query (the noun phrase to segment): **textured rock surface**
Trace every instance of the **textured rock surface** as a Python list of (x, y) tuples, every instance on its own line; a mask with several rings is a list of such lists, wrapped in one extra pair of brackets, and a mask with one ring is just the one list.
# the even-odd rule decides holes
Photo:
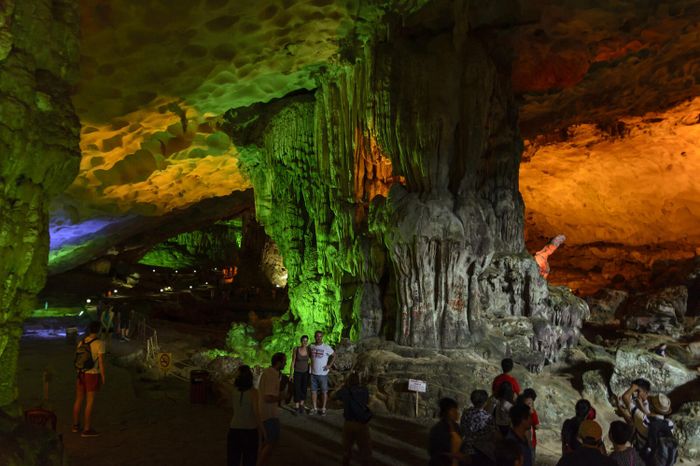
[[(371, 336), (383, 320), (379, 319), (380, 300), (374, 297), (374, 288), (385, 275), (384, 261), (391, 261), (390, 279), (398, 299), (397, 323), (386, 331), (401, 344), (442, 348), (463, 347), (481, 340), (488, 331), (489, 317), (526, 317), (537, 323), (525, 341), (551, 361), (561, 348), (575, 343), (587, 306), (563, 289), (549, 291), (530, 256), (523, 254), (523, 207), (517, 189), (519, 142), (515, 107), (509, 88), (509, 75), (501, 73), (508, 61), (458, 26), (460, 19), (476, 20), (471, 11), (446, 9), (438, 3), (419, 16), (407, 16), (402, 26), (390, 25), (388, 43), (378, 38), (356, 56), (355, 63), (322, 77), (320, 89), (313, 95), (296, 96), (267, 105), (229, 111), (230, 131), (256, 189), (256, 214), (280, 248), (289, 272), (290, 296), (293, 317), (338, 329), (342, 321), (356, 331), (358, 322), (371, 324), (363, 336)], [(424, 17), (456, 21), (448, 33)], [(340, 295), (353, 296), (352, 313), (337, 304)], [(318, 309), (325, 309), (327, 320), (319, 320)], [(398, 33), (402, 31), (422, 31), (414, 36)], [(379, 187), (365, 182), (371, 179), (379, 181)], [(440, 76), (442, 86), (431, 85)], [(318, 297), (306, 305), (312, 292)]]
[(694, 459), (700, 458), (700, 402), (690, 402), (685, 404), (675, 413), (671, 417), (676, 426), (675, 435), (679, 441), (679, 445), (683, 456)]
[(590, 316), (589, 321), (600, 323), (611, 323), (615, 321), (615, 315), (618, 309), (626, 300), (629, 296), (627, 292), (621, 290), (605, 289), (601, 289), (594, 295), (585, 299), (589, 306), (590, 312)]
[(645, 350), (628, 347), (619, 347), (616, 353), (614, 365), (614, 371), (610, 381), (610, 387), (613, 393), (619, 396), (628, 388), (632, 380), (641, 377), (645, 378), (651, 382), (652, 391), (668, 393), (674, 389), (696, 378), (697, 374), (676, 361), (668, 357), (664, 358)]
[(79, 123), (69, 99), (70, 87), (77, 79), (78, 47), (78, 17), (76, 3), (68, 1), (50, 2), (28, 0), (3, 2), (0, 9), (0, 165), (0, 408), (15, 400), (15, 369), (22, 321), (32, 307), (35, 295), (44, 285), (49, 244), (48, 231), (48, 204), (51, 197), (61, 192), (77, 174), (79, 159), (78, 139)]
[(682, 286), (668, 288), (655, 292), (640, 294), (631, 297), (619, 311), (619, 315), (625, 328), (645, 332), (665, 334), (678, 334), (683, 323), (687, 308), (688, 292), (687, 288)]
[(657, 287), (684, 286), (688, 289), (687, 316), (700, 316), (700, 256), (695, 258), (683, 261), (659, 261), (654, 263), (652, 270), (651, 282)]
[(582, 393), (582, 397), (591, 401), (595, 405), (597, 405), (601, 402), (607, 402), (608, 398), (608, 390), (606, 381), (604, 374), (599, 370), (591, 370), (583, 373), (582, 378), (583, 388)]
[(174, 210), (167, 215), (159, 216), (129, 216), (93, 221), (74, 223), (66, 222), (53, 228), (60, 234), (52, 236), (52, 242), (56, 247), (49, 252), (49, 273), (60, 273), (102, 257), (114, 262), (119, 259), (130, 262), (136, 262), (150, 249), (158, 243), (178, 234), (197, 230), (221, 220), (239, 216), (251, 209), (253, 205), (252, 192), (248, 190), (235, 192), (226, 196), (209, 198), (186, 208)]
[(4, 466), (59, 466), (64, 465), (66, 460), (61, 439), (55, 432), (45, 429), (34, 427), (16, 418), (11, 418), (0, 409), (0, 460)]

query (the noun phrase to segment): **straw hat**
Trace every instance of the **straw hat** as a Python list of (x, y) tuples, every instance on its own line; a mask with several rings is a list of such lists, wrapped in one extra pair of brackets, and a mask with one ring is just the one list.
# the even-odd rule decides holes
[(649, 397), (650, 403), (653, 411), (656, 413), (665, 415), (671, 413), (671, 401), (665, 394), (661, 393)]

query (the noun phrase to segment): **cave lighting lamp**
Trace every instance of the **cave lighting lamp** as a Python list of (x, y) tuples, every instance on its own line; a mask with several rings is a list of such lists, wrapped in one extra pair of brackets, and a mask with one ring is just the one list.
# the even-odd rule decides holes
[(86, 301), (87, 304), (90, 304), (91, 303), (91, 299), (89, 298), (87, 298)]

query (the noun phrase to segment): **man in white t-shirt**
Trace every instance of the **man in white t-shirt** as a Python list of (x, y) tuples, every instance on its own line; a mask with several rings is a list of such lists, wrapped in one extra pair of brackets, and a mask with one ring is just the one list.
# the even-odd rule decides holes
[(84, 425), (81, 434), (82, 437), (95, 437), (99, 435), (92, 427), (91, 422), (94, 403), (96, 393), (105, 382), (105, 367), (104, 363), (105, 343), (97, 337), (101, 327), (99, 322), (95, 321), (90, 323), (88, 330), (88, 335), (78, 343), (78, 349), (82, 346), (89, 348), (92, 361), (92, 368), (77, 370), (76, 396), (73, 408), (73, 423), (72, 432), (76, 433), (81, 431), (79, 420), (83, 402), (85, 400)]
[[(315, 344), (309, 345), (309, 354), (311, 362), (311, 388), (312, 394), (313, 414), (319, 413), (324, 416), (326, 415), (326, 409), (328, 389), (328, 373), (334, 362), (335, 358), (334, 350), (328, 345), (323, 343), (323, 332), (315, 331)], [(322, 407), (320, 411), (317, 408), (317, 394), (321, 390)]]

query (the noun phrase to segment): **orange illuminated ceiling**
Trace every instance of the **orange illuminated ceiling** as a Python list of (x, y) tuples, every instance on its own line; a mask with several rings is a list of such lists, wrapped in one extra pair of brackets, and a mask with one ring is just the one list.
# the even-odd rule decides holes
[(520, 189), (525, 201), (529, 237), (550, 237), (563, 232), (568, 238), (567, 244), (614, 243), (629, 246), (671, 244), (688, 249), (700, 244), (700, 98), (694, 98), (661, 113), (649, 113), (640, 117), (621, 118), (613, 127), (601, 128), (591, 124), (571, 127), (563, 140), (547, 141), (542, 138), (529, 141), (520, 169)]
[(250, 184), (238, 170), (237, 152), (228, 137), (218, 130), (218, 118), (228, 109), (281, 97), (293, 91), (316, 87), (311, 73), (337, 53), (339, 36), (350, 23), (349, 10), (351, 3), (326, 1), (278, 0), (255, 1), (223, 0), (144, 2), (102, 0), (81, 0), (81, 77), (73, 102), (82, 124), (81, 145), (83, 156), (80, 173), (56, 207), (68, 210), (78, 219), (98, 215), (140, 214), (158, 215), (193, 204), (204, 198), (224, 195), (249, 188)]

